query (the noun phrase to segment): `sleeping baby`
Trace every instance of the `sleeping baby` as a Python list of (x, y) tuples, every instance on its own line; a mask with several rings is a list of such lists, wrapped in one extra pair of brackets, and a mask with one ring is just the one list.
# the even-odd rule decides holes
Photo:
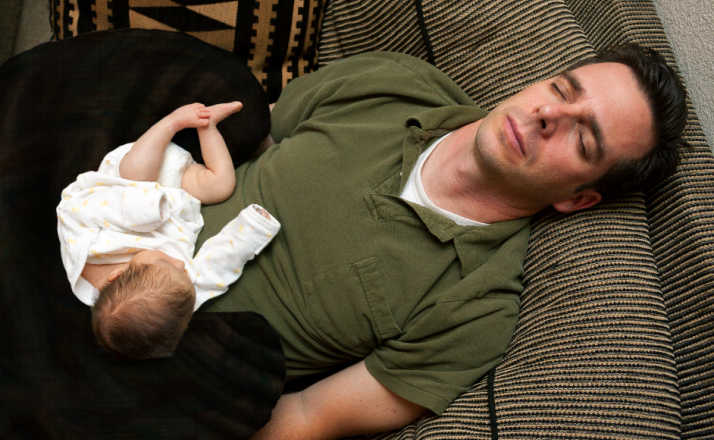
[[(206, 106), (196, 103), (180, 107), (156, 123), (135, 142), (118, 147), (103, 159), (98, 170), (83, 173), (63, 191), (57, 212), (62, 261), (74, 294), (84, 303), (92, 307), (92, 328), (99, 345), (110, 351), (134, 359), (165, 357), (173, 353), (193, 314), (204, 302), (221, 294), (241, 275), (243, 266), (263, 249), (280, 229), (280, 223), (259, 205), (249, 205), (216, 235), (206, 240), (194, 258), (194, 245), (203, 225), (200, 204), (218, 203), (228, 198), (235, 188), (235, 175), (230, 153), (216, 125), (225, 118), (241, 109), (242, 103), (232, 102)], [(197, 128), (204, 165), (194, 162), (188, 152), (170, 141), (183, 128)]]

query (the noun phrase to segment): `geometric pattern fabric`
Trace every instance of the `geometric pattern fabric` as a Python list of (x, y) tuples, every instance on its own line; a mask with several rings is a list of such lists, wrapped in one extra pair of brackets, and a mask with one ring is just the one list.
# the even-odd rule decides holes
[(234, 53), (250, 68), (266, 91), (271, 102), (276, 100), (280, 92), (290, 79), (314, 70), (316, 55), (316, 42), (320, 29), (324, 0), (111, 0), (52, 0), (52, 24), (56, 39), (70, 38), (86, 32), (124, 28), (138, 28), (177, 31), (191, 35), (205, 42)]

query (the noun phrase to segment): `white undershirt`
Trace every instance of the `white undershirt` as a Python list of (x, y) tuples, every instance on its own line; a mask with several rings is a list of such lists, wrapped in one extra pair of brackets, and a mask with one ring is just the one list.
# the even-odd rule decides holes
[(450, 219), (460, 226), (486, 226), (489, 224), (470, 219), (444, 209), (436, 205), (428, 196), (424, 188), (421, 175), (423, 166), (429, 156), (440, 143), (444, 139), (451, 133), (448, 133), (435, 141), (430, 147), (420, 154), (416, 164), (412, 170), (405, 186), (400, 196), (404, 200), (415, 203), (428, 208)]

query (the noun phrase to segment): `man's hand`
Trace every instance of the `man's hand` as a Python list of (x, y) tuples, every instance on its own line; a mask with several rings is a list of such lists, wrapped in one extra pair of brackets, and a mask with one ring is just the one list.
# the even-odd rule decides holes
[(271, 439), (287, 440), (292, 439), (328, 439), (387, 431), (402, 427), (426, 413), (425, 409), (398, 396), (383, 386), (370, 374), (362, 361), (320, 381), (299, 393), (283, 395), (274, 409), (271, 420), (253, 438), (254, 440)]

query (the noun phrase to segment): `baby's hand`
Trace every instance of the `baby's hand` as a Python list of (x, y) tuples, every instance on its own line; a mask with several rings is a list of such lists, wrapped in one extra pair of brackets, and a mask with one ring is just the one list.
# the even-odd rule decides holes
[(204, 104), (198, 103), (194, 103), (180, 107), (172, 112), (168, 117), (171, 121), (176, 131), (177, 131), (187, 128), (201, 128), (209, 125), (211, 117), (211, 112)]
[(216, 125), (229, 116), (241, 110), (243, 106), (242, 102), (236, 101), (232, 101), (234, 102), (216, 104), (211, 106), (207, 108), (210, 113), (210, 122), (212, 125)]
[(253, 205), (253, 208), (260, 214), (267, 219), (271, 219), (271, 215), (263, 208), (259, 206), (255, 205)]

